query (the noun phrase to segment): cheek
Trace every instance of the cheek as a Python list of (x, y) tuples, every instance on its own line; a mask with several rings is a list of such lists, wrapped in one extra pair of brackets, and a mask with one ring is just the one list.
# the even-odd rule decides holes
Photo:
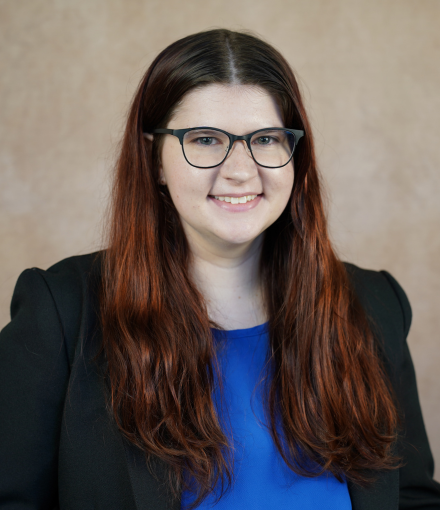
[(290, 167), (280, 169), (280, 171), (276, 174), (272, 174), (268, 176), (267, 185), (268, 192), (272, 195), (272, 198), (277, 200), (283, 209), (290, 197), (293, 186), (294, 177), (294, 173), (293, 166), (288, 166)]
[(191, 202), (191, 195), (190, 190), (187, 190), (185, 180), (180, 178), (176, 175), (173, 175), (173, 177), (167, 179), (167, 186), (172, 200), (180, 216), (181, 214), (185, 215), (184, 211), (190, 207)]
[(287, 200), (290, 196), (292, 191), (294, 179), (294, 172), (292, 167), (291, 171), (287, 172), (285, 177), (284, 179), (283, 190), (287, 198)]
[(168, 159), (167, 164), (163, 166), (164, 174), (169, 192), (172, 200), (180, 216), (184, 217), (188, 217), (192, 215), (203, 206), (210, 188), (210, 185), (205, 176), (197, 174), (197, 171), (192, 171), (192, 167), (188, 168), (182, 161), (176, 160), (172, 161)]
[(161, 172), (164, 178), (172, 199), (175, 204), (179, 196), (185, 193), (186, 182), (185, 177), (185, 165), (180, 154), (173, 148), (175, 150), (165, 150), (163, 151), (161, 160), (162, 166)]

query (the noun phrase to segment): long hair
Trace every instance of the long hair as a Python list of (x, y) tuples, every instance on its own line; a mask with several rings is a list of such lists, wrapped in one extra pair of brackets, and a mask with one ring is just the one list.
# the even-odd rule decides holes
[(126, 438), (145, 452), (147, 459), (159, 458), (169, 466), (171, 488), (176, 496), (182, 488), (194, 491), (197, 505), (221, 483), (221, 496), (233, 480), (232, 450), (213, 401), (213, 392), (219, 390), (218, 363), (205, 300), (189, 275), (190, 251), (180, 220), (166, 187), (158, 184), (161, 137), (156, 135), (152, 143), (142, 134), (166, 125), (187, 92), (212, 83), (255, 85), (264, 89), (278, 102), (285, 126), (306, 131), (294, 154), (294, 182), (290, 200), (280, 217), (266, 230), (263, 243), (260, 272), (265, 292), (269, 317), (268, 365), (270, 370), (264, 401), (267, 424), (278, 451), (291, 470), (301, 475), (316, 476), (328, 470), (338, 479), (364, 484), (368, 481), (367, 470), (391, 469), (396, 466), (392, 451), (397, 421), (397, 414), (367, 318), (354, 293), (344, 265), (337, 258), (329, 241), (311, 130), (295, 76), (285, 59), (272, 46), (249, 34), (219, 29), (188, 36), (170, 45), (158, 55), (142, 79), (131, 106), (116, 169), (108, 234), (108, 249), (103, 252), (100, 309), (111, 406), (117, 425)]

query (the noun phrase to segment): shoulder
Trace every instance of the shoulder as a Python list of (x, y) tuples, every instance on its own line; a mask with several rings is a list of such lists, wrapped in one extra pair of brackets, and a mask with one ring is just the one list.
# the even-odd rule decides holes
[(56, 263), (45, 270), (35, 267), (26, 270), (21, 274), (19, 279), (33, 280), (42, 279), (52, 294), (54, 298), (73, 302), (86, 291), (92, 288), (100, 280), (100, 274), (102, 251), (92, 253), (78, 256), (68, 257)]
[(100, 263), (103, 252), (99, 251), (88, 254), (69, 257), (62, 260), (49, 267), (46, 271), (38, 268), (31, 269), (38, 271), (49, 284), (58, 287), (66, 287), (74, 288), (82, 283), (87, 284), (91, 278), (96, 278), (100, 272)]
[(383, 350), (387, 361), (394, 365), (398, 362), (402, 354), (412, 319), (412, 311), (407, 295), (395, 278), (388, 272), (384, 270), (378, 271), (363, 269), (349, 263), (344, 263), (348, 275), (354, 291), (369, 320), (371, 327)]
[(412, 316), (411, 307), (407, 295), (395, 278), (388, 272), (384, 270), (378, 271), (363, 269), (349, 263), (344, 263), (346, 269), (358, 297), (367, 312), (381, 315), (385, 314), (388, 318), (393, 320), (399, 328), (402, 328), (404, 336), (407, 336), (411, 324)]
[(38, 280), (42, 280), (50, 293), (57, 307), (60, 311), (67, 310), (75, 310), (90, 299), (92, 293), (96, 293), (97, 284), (100, 282), (101, 266), (100, 262), (103, 252), (95, 252), (89, 254), (78, 256), (73, 256), (62, 260), (51, 266), (46, 270), (35, 267), (24, 271), (20, 277), (17, 285), (22, 279), (30, 283)]
[(27, 269), (21, 273), (16, 284), (11, 304), (11, 320), (20, 320), (19, 316), (26, 317), (26, 322), (45, 323), (45, 327), (51, 327), (52, 323), (57, 322), (62, 331), (67, 347), (69, 359), (73, 360), (75, 346), (78, 338), (85, 324), (95, 325), (98, 311), (97, 291), (100, 278), (100, 274), (102, 251), (84, 255), (69, 257), (58, 262), (45, 270), (36, 267)]
[(92, 253), (78, 256), (68, 257), (56, 263), (45, 270), (37, 267), (30, 268), (23, 271), (18, 278), (17, 285), (23, 284), (27, 285), (37, 284), (38, 281), (42, 281), (49, 287), (50, 291), (58, 293), (64, 293), (66, 296), (81, 293), (81, 289), (100, 279), (100, 262), (102, 255), (102, 251)]
[[(98, 282), (100, 278), (100, 261), (102, 252), (97, 252), (84, 255), (69, 257), (58, 262), (45, 270), (35, 267), (24, 270), (20, 275), (17, 281), (14, 292), (14, 297), (22, 294), (47, 293), (58, 301), (71, 301), (72, 305), (84, 292), (84, 290), (89, 288)], [(14, 301), (13, 299), (11, 313), (14, 312)]]

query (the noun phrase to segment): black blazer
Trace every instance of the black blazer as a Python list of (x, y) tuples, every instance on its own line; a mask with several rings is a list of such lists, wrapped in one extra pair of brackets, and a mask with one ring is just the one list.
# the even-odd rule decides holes
[[(153, 475), (147, 468), (142, 453), (126, 441), (119, 432), (106, 405), (106, 387), (100, 366), (91, 361), (99, 347), (101, 334), (97, 324), (96, 286), (100, 277), (95, 254), (64, 259), (46, 271), (35, 268), (24, 271), (18, 279), (11, 304), (11, 321), (0, 333), (0, 508), (6, 510), (54, 509), (83, 510), (93, 509), (118, 510), (147, 510), (180, 509), (180, 501), (172, 499), (163, 482), (167, 473), (167, 467), (157, 460), (153, 465)], [(420, 410), (413, 366), (406, 342), (411, 320), (410, 304), (401, 288), (389, 273), (368, 271), (347, 264), (347, 268), (363, 305), (374, 323), (375, 330), (383, 343), (386, 365), (404, 416), (404, 431), (397, 447), (404, 458), (405, 466), (397, 470), (377, 473), (377, 482), (367, 490), (348, 484), (353, 510), (440, 509), (440, 485), (432, 479), (434, 466)]]

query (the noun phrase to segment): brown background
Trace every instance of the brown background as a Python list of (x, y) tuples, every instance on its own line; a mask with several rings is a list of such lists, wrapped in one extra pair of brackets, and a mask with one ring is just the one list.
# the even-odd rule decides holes
[(128, 105), (140, 77), (156, 54), (168, 44), (187, 34), (213, 27), (252, 29), (281, 50), (298, 74), (314, 126), (320, 166), (327, 186), (331, 235), (342, 258), (368, 268), (389, 270), (407, 291), (415, 314), (409, 341), (417, 371), (422, 407), (435, 458), (440, 462), (440, 252), (439, 222), (440, 204), (440, 0), (215, 0), (147, 0), (0, 0), (0, 327), (7, 323), (9, 302), (16, 279), (24, 268), (35, 266), (45, 268), (67, 256), (87, 253), (100, 247), (101, 224), (108, 193), (109, 176)]

